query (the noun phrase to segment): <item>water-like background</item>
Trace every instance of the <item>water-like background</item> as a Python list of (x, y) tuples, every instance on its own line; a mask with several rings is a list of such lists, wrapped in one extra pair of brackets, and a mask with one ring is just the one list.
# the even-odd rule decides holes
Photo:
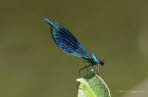
[[(145, 85), (139, 89), (135, 88), (144, 82), (148, 83), (145, 81), (148, 77), (148, 7), (148, 1), (144, 0), (1, 0), (0, 5), (0, 97), (77, 97), (78, 82), (75, 81), (77, 77), (79, 68), (84, 66), (83, 60), (79, 58), (69, 55), (65, 53), (59, 48), (55, 44), (50, 34), (50, 27), (43, 19), (45, 16), (53, 21), (57, 21), (67, 27), (74, 35), (80, 41), (100, 58), (105, 60), (105, 66), (101, 70), (101, 74), (100, 76), (104, 79), (111, 91), (112, 97), (122, 97), (126, 95), (132, 91), (138, 91), (133, 93), (135, 95), (144, 95), (147, 93)], [(146, 97), (145, 95), (140, 97)]]

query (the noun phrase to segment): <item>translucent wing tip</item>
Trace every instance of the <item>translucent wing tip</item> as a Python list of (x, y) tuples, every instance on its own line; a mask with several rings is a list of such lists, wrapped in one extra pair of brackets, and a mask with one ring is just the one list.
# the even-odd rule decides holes
[(48, 18), (44, 18), (44, 19), (47, 23), (53, 27), (55, 26), (53, 22), (51, 22)]

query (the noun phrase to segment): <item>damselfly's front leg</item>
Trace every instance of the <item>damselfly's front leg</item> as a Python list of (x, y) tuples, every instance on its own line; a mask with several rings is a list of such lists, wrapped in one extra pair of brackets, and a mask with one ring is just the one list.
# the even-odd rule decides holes
[(89, 65), (88, 65), (84, 67), (79, 70), (79, 76), (81, 71), (82, 70), (87, 68), (88, 70), (88, 67), (92, 66), (92, 64), (91, 64)]

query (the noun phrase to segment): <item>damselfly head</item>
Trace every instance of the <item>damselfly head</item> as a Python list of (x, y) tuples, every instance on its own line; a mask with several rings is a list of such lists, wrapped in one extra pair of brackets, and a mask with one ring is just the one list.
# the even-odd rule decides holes
[(104, 65), (104, 61), (100, 60), (100, 63), (99, 64), (103, 66)]
[(102, 58), (101, 57), (100, 62), (99, 64), (103, 66), (104, 64), (104, 58)]

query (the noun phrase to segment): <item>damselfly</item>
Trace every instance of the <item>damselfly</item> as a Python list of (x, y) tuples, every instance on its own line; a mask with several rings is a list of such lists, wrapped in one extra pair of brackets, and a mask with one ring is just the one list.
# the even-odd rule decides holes
[(81, 43), (75, 38), (67, 28), (60, 24), (56, 22), (51, 22), (49, 19), (45, 18), (44, 18), (48, 23), (51, 27), (51, 33), (53, 38), (55, 42), (62, 50), (71, 55), (83, 58), (83, 59), (89, 63), (91, 64), (89, 65), (88, 65), (80, 69), (81, 70), (88, 67), (96, 65), (96, 68), (99, 69), (99, 64), (103, 66), (104, 64), (104, 62), (98, 58), (89, 50)]

